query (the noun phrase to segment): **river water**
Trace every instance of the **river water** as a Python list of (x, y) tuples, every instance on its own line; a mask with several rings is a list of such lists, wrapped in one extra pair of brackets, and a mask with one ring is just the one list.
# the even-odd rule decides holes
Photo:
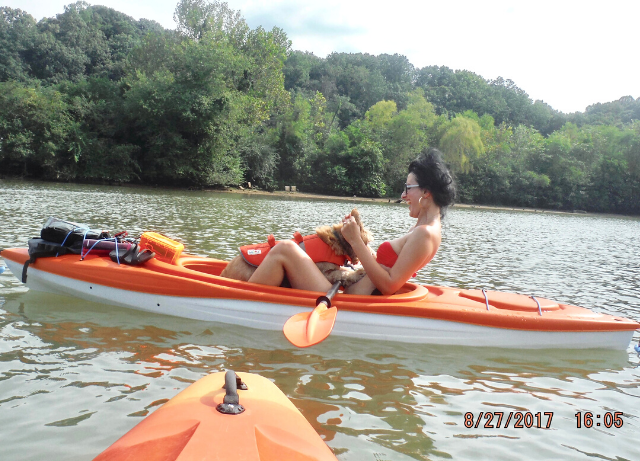
[[(7, 270), (0, 277), (0, 458), (8, 460), (90, 460), (173, 395), (207, 373), (226, 369), (259, 373), (275, 382), (301, 411), (341, 460), (508, 460), (573, 459), (640, 460), (640, 361), (631, 343), (626, 351), (509, 350), (478, 348), (461, 337), (458, 346), (420, 346), (331, 337), (319, 345), (302, 351), (290, 345), (282, 334), (157, 315), (29, 291)], [(453, 207), (445, 219), (442, 245), (435, 259), (416, 277), (418, 282), (468, 288), (483, 288), (527, 293), (640, 321), (640, 219), (620, 217), (493, 210)], [(231, 259), (238, 245), (263, 241), (269, 232), (284, 240), (294, 232), (311, 233), (316, 226), (336, 222), (355, 205), (378, 243), (407, 231), (413, 222), (402, 204), (318, 200), (221, 193), (40, 183), (0, 180), (0, 248), (25, 246), (50, 215), (113, 231), (127, 230), (134, 235), (151, 229), (183, 242), (188, 253)], [(465, 413), (504, 412), (540, 413), (543, 427), (503, 428), (465, 427)], [(595, 414), (592, 428), (577, 427), (576, 412)], [(605, 427), (605, 417), (621, 411), (622, 427)]]

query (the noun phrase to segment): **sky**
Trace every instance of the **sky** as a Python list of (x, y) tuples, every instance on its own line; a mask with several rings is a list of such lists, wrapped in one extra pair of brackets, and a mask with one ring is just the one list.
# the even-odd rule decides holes
[[(624, 96), (640, 97), (640, 71), (638, 23), (640, 4), (639, 0), (611, 0), (601, 3), (584, 0), (455, 0), (396, 0), (392, 1), (358, 0), (228, 0), (229, 7), (240, 12), (250, 26), (270, 29), (275, 26), (284, 30), (292, 43), (292, 49), (312, 52), (317, 56), (324, 57), (332, 52), (360, 52), (376, 55), (384, 53), (405, 55), (416, 68), (434, 65), (470, 71), (490, 80), (499, 77), (512, 80), (534, 100), (542, 100), (557, 110), (567, 113), (585, 110), (591, 104), (609, 102)], [(145, 18), (157, 21), (166, 28), (174, 29), (173, 12), (179, 0), (87, 0), (89, 4), (107, 6), (138, 19)], [(69, 0), (0, 0), (0, 5), (23, 9), (38, 20), (62, 13)]]

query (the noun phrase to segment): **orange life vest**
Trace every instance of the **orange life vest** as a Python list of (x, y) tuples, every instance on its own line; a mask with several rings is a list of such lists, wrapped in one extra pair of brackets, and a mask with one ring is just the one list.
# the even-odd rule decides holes
[[(340, 266), (345, 264), (345, 260), (352, 260), (346, 255), (336, 255), (330, 247), (315, 234), (303, 236), (296, 230), (293, 240), (297, 242), (302, 249), (309, 255), (314, 262), (329, 262)], [(242, 256), (247, 263), (255, 267), (259, 266), (269, 251), (279, 242), (275, 240), (273, 233), (267, 237), (267, 242), (243, 246), (239, 248)]]

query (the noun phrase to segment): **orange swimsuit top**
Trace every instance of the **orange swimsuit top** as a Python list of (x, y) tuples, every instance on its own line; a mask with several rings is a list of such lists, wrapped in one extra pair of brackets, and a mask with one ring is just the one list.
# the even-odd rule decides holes
[[(379, 264), (386, 266), (390, 268), (394, 266), (397, 261), (398, 256), (394, 249), (389, 241), (384, 241), (379, 247), (376, 254), (376, 259)], [(416, 277), (418, 273), (414, 273), (411, 277)]]

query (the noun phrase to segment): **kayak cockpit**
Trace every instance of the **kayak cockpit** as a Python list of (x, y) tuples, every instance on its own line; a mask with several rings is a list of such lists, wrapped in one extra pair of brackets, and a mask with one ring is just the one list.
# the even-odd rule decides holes
[(219, 276), (229, 262), (225, 261), (202, 258), (198, 258), (189, 257), (185, 258), (181, 258), (178, 264), (187, 270), (199, 272), (215, 276)]
[[(205, 274), (216, 277), (217, 281), (224, 280), (228, 280), (234, 283), (247, 284), (247, 288), (251, 286), (250, 290), (259, 291), (254, 287), (260, 287), (261, 285), (220, 277), (221, 273), (227, 265), (227, 261), (218, 260), (210, 258), (183, 255), (175, 264), (185, 272), (193, 274), (194, 273)], [(382, 296), (366, 295), (351, 295), (340, 293), (338, 296), (351, 301), (360, 302), (369, 302), (372, 300), (385, 303), (385, 300), (395, 301), (416, 301), (424, 299), (429, 293), (424, 286), (413, 283), (407, 282), (393, 295)], [(279, 288), (288, 292), (292, 290), (291, 288), (269, 287), (269, 292), (273, 288)]]

